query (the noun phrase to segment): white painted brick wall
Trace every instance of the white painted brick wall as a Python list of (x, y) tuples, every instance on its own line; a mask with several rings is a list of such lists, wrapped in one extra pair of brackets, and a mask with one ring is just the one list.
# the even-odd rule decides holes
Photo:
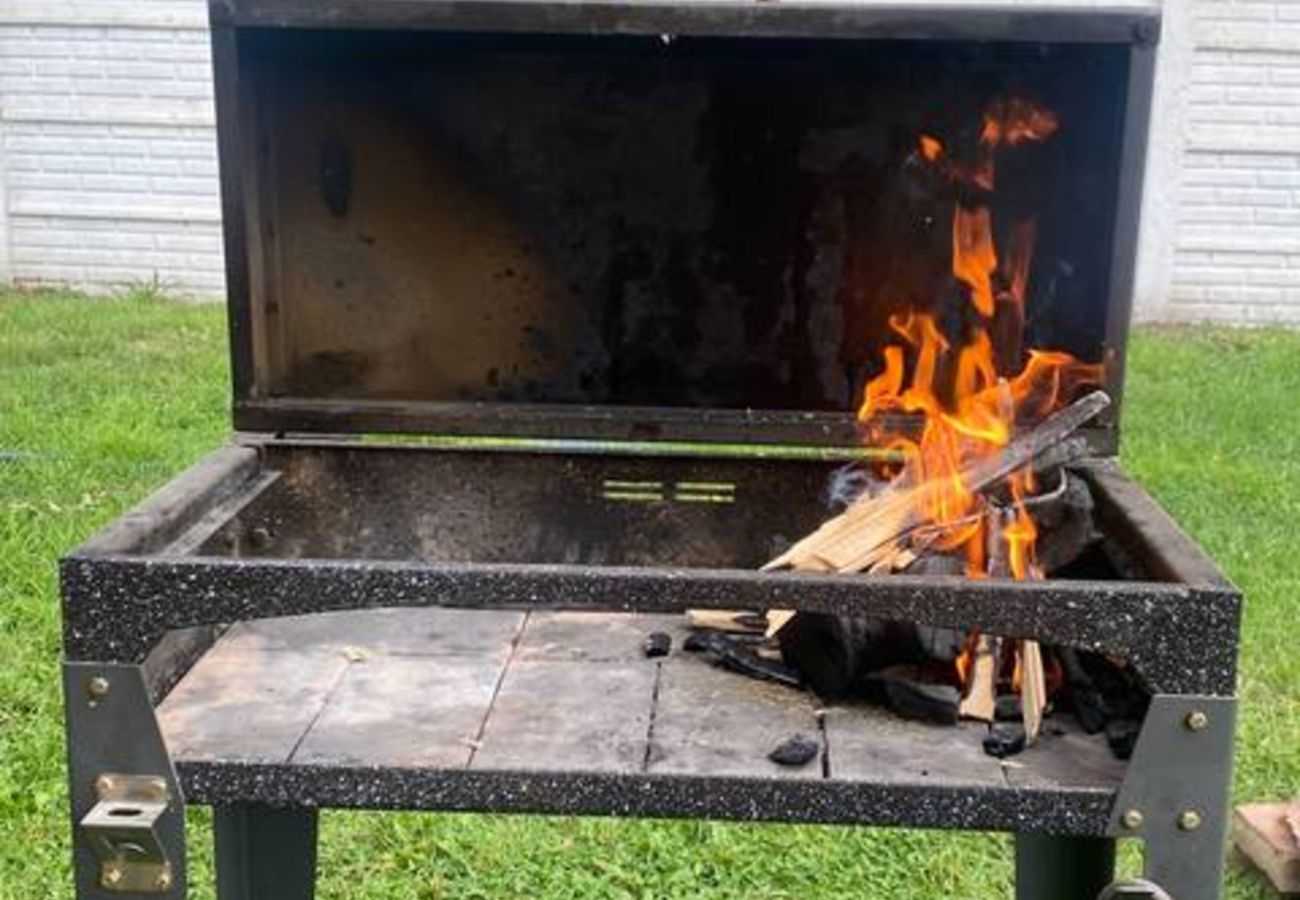
[(1159, 124), (1177, 128), (1182, 138), (1174, 191), (1176, 214), (1170, 236), (1173, 248), (1163, 294), (1143, 307), (1145, 317), (1172, 320), (1215, 320), (1241, 324), (1300, 323), (1300, 0), (1195, 0), (1190, 5), (1189, 47), (1183, 59), (1180, 116)]
[[(59, 282), (98, 291), (156, 279), (187, 295), (218, 296), (223, 291), (218, 197), (204, 0), (0, 0), (0, 274), (21, 283)], [(1165, 21), (1139, 265), (1138, 316), (1149, 319), (1222, 321), (1235, 323), (1300, 322), (1300, 0), (1164, 0)], [(1034, 5), (1068, 5), (1078, 0), (1021, 0)], [(1150, 6), (1159, 0), (1126, 0), (1125, 5)]]
[(1, 256), (9, 279), (23, 285), (58, 283), (95, 291), (109, 291), (156, 280), (175, 292), (196, 297), (219, 297), (224, 291), (217, 171), (205, 2), (199, 0), (72, 0), (68, 2), (0, 0), (0, 147), (6, 227), (0, 230), (6, 246)]

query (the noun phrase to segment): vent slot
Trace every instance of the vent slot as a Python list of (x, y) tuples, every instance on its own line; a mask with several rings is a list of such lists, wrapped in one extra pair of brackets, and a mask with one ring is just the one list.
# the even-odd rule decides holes
[(602, 482), (601, 497), (606, 501), (635, 503), (672, 502), (706, 504), (729, 504), (735, 502), (736, 487), (734, 483), (724, 482), (685, 481), (673, 483), (658, 481), (607, 479)]

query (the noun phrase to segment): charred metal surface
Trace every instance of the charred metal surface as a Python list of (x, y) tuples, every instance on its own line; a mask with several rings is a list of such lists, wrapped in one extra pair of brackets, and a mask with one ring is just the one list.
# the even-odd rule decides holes
[(151, 553), (159, 551), (178, 538), (208, 512), (236, 494), (255, 478), (260, 468), (257, 451), (251, 447), (229, 446), (214, 452), (181, 474), (85, 543), (81, 549), (88, 553)]
[[(737, 38), (593, 36), (240, 30), (237, 55), (244, 84), (227, 116), (242, 148), (250, 288), (231, 297), (247, 348), (238, 355), (237, 426), (250, 430), (423, 430), (580, 437), (853, 443), (851, 409), (865, 379), (874, 374), (892, 313), (943, 308), (941, 327), (954, 338), (970, 325), (950, 302), (953, 189), (915, 161), (916, 136), (927, 132), (969, 156), (987, 103), (1008, 93), (1031, 96), (1058, 112), (1066, 126), (1046, 145), (1019, 147), (1000, 163), (998, 204), (1010, 222), (1031, 208), (1039, 223), (1028, 307), (1029, 343), (1112, 361), (1124, 352), (1105, 332), (1113, 245), (1104, 239), (1115, 221), (1130, 49), (1126, 44), (1017, 42), (782, 40), (755, 37), (733, 6)], [(646, 412), (625, 418), (607, 412), (621, 406)], [(304, 162), (322, 159), (320, 170), (302, 177)], [(482, 7), (508, 19), (508, 6)]]
[(887, 7), (841, 3), (751, 2), (700, 4), (655, 0), (633, 4), (594, 2), (568, 5), (521, 0), (419, 0), (329, 0), (211, 0), (210, 11), (213, 23), (257, 27), (344, 28), (403, 28), (475, 31), (521, 31), (644, 34), (798, 36), (927, 40), (967, 40), (1068, 41), (1153, 44), (1160, 38), (1159, 10), (1140, 2), (1115, 3), (1113, 8), (1012, 9), (961, 4), (924, 4)]
[(197, 555), (282, 558), (384, 559), (460, 562), (564, 563), (606, 565), (757, 568), (821, 522), (826, 514), (825, 487), (836, 462), (642, 457), (617, 454), (515, 453), (465, 449), (447, 452), (369, 447), (295, 448), (269, 444), (264, 450), (266, 466), (280, 472), (278, 481), (211, 535), (196, 551)]
[(1153, 578), (1184, 583), (1217, 590), (1230, 591), (1236, 590), (1193, 540), (1154, 499), (1135, 482), (1126, 476), (1116, 460), (1094, 460), (1079, 469), (1091, 485), (1097, 505), (1097, 513), (1108, 533), (1131, 554), (1140, 559)]
[[(1011, 771), (979, 750), (980, 726), (937, 729), (864, 708), (823, 707), (807, 693), (721, 671), (698, 656), (676, 652), (661, 660), (646, 660), (640, 646), (652, 631), (681, 632), (680, 617), (592, 613), (528, 613), (428, 609), (359, 611), (269, 621), (234, 628), (162, 705), (158, 713), (168, 745), (186, 776), (188, 797), (222, 805), (241, 790), (239, 779), (254, 770), (257, 787), (240, 802), (333, 805), (352, 790), (362, 766), (376, 778), (364, 795), (346, 802), (383, 808), (462, 808), (500, 812), (579, 812), (609, 815), (698, 815), (729, 818), (909, 824), (1089, 831), (1096, 827), (1098, 800), (1120, 788), (1125, 766), (1109, 757), (1101, 737), (1049, 735)], [(767, 758), (771, 748), (794, 732), (812, 735), (826, 756), (813, 766), (784, 769)], [(832, 794), (796, 788), (802, 782), (821, 782), (852, 801), (831, 802)], [(701, 783), (700, 796), (682, 806), (690, 782)], [(1051, 806), (1041, 800), (1049, 789), (1058, 795)], [(324, 771), (341, 780), (330, 787)]]
[(356, 607), (441, 605), (675, 611), (690, 607), (786, 608), (883, 617), (1029, 637), (1122, 655), (1134, 663), (1157, 691), (1232, 695), (1240, 597), (1151, 498), (1108, 463), (1084, 470), (1098, 490), (1103, 529), (1127, 545), (1154, 580), (1007, 582), (926, 576), (852, 577), (750, 571), (825, 515), (819, 498), (831, 464), (818, 462), (458, 451), (270, 444), (262, 447), (267, 469), (281, 474), (190, 557), (104, 555), (84, 550), (63, 562), (66, 648), (71, 658), (140, 661), (164, 631), (198, 625)]
[(165, 633), (149, 653), (142, 664), (141, 668), (151, 703), (157, 705), (198, 659), (210, 649), (218, 637), (218, 626), (204, 625)]
[(819, 779), (726, 778), (682, 775), (594, 775), (579, 773), (487, 772), (392, 768), (183, 762), (177, 764), (182, 785), (189, 802), (218, 805), (255, 799), (272, 805), (390, 810), (417, 809), (452, 811), (687, 818), (1014, 831), (1077, 835), (1104, 835), (1114, 794), (1106, 790), (1014, 789), (943, 785), (889, 785)]
[(1016, 583), (902, 575), (878, 578), (766, 573), (739, 570), (457, 563), (429, 564), (390, 561), (194, 559), (150, 560), (115, 558), (69, 558), (62, 565), (66, 651), (70, 658), (133, 661), (143, 656), (164, 630), (192, 625), (355, 608), (446, 605), (464, 607), (537, 608), (675, 612), (690, 608), (780, 608), (873, 616), (1045, 640), (1127, 657), (1156, 691), (1232, 695), (1235, 682), (1235, 642), (1240, 599), (1234, 594), (1159, 583), (1065, 582)]

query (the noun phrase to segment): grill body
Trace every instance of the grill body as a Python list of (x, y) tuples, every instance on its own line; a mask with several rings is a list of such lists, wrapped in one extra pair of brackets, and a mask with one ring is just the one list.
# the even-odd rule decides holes
[[(878, 579), (755, 572), (755, 568), (825, 516), (821, 493), (833, 467), (864, 456), (850, 411), (894, 313), (944, 280), (942, 267), (896, 261), (948, 242), (950, 203), (905, 170), (914, 134), (933, 129), (959, 145), (977, 127), (981, 98), (1030, 89), (1061, 110), (1066, 126), (1055, 149), (1005, 166), (1009, 210), (1046, 194), (1029, 339), (1106, 363), (1107, 390), (1120, 399), (1157, 16), (1145, 7), (1100, 11), (787, 4), (225, 0), (212, 5), (237, 438), (62, 560), (67, 721), (78, 898), (107, 898), (127, 888), (185, 896), (184, 805), (214, 806), (222, 898), (310, 896), (315, 862), (315, 810), (330, 807), (677, 817), (1004, 830), (1024, 836), (1016, 863), (1023, 897), (1091, 897), (1110, 880), (1114, 837), (1146, 840), (1146, 877), (1182, 900), (1217, 898), (1231, 750), (1240, 595), (1117, 462), (1120, 402), (1087, 435), (1095, 454), (1081, 470), (1093, 488), (1108, 555), (1090, 579), (1021, 583), (913, 576)], [(695, 666), (640, 659), (640, 640), (686, 609), (742, 607), (878, 616), (1050, 641), (1124, 657), (1155, 693), (1132, 760), (1117, 763), (1094, 738), (1062, 733), (1004, 767), (961, 728), (940, 733), (851, 709), (818, 717), (806, 698)], [(132, 838), (151, 848), (147, 871), (112, 856), (112, 836), (86, 829), (123, 783), (151, 792), (150, 822)], [(765, 757), (775, 729), (818, 731), (826, 751), (819, 769), (780, 772)], [(375, 432), (419, 435), (410, 443), (357, 440)]]

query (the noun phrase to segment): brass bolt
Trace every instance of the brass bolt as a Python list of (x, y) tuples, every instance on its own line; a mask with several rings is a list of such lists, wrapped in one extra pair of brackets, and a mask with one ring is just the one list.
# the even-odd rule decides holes
[(165, 803), (169, 802), (169, 792), (166, 780), (164, 778), (158, 777), (149, 780), (149, 792), (157, 802)]
[(94, 786), (97, 795), (102, 799), (111, 793), (116, 786), (113, 778), (107, 775), (101, 775), (95, 779)]
[(123, 878), (123, 873), (120, 867), (113, 865), (105, 867), (101, 875), (101, 883), (105, 888), (110, 888), (120, 883)]
[(172, 880), (170, 871), (164, 870), (157, 875), (155, 882), (155, 887), (159, 890), (168, 890), (171, 886)]
[(1141, 827), (1144, 821), (1144, 817), (1141, 811), (1135, 808), (1124, 811), (1121, 820), (1124, 827), (1129, 830), (1135, 830)]
[(1185, 719), (1185, 725), (1187, 729), (1196, 732), (1202, 731), (1209, 725), (1209, 719), (1205, 712), (1198, 710), (1194, 710), (1189, 712)]
[(1202, 823), (1202, 817), (1196, 810), (1190, 809), (1184, 811), (1179, 815), (1178, 822), (1178, 826), (1181, 830), (1188, 831), (1193, 831), (1200, 827)]
[(100, 676), (96, 676), (89, 679), (87, 683), (87, 692), (92, 701), (98, 700), (104, 698), (109, 693), (110, 683), (107, 678)]

